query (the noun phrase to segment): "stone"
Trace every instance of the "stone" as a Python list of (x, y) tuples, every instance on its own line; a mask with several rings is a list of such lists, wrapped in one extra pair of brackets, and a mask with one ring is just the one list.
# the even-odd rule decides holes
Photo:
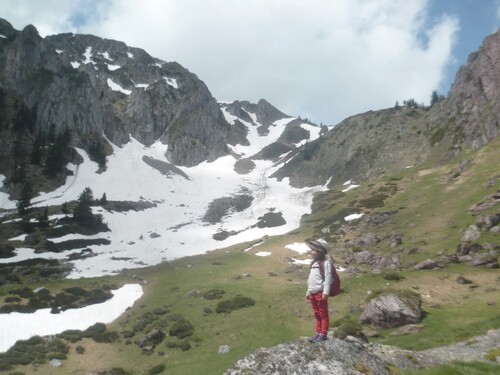
[(464, 234), (461, 239), (462, 242), (473, 242), (478, 241), (481, 236), (481, 233), (480, 229), (477, 225), (473, 224), (471, 225), (469, 225), (469, 226)]
[(428, 259), (424, 261), (419, 263), (414, 266), (414, 269), (419, 270), (429, 270), (439, 268), (444, 268), (444, 264), (442, 262), (438, 262), (434, 260), (430, 259)]
[(374, 298), (367, 303), (359, 319), (362, 324), (370, 324), (374, 327), (379, 328), (387, 328), (396, 327), (408, 324), (420, 322), (424, 314), (421, 305), (421, 299), (418, 294), (408, 291), (406, 292), (388, 292)]
[(220, 346), (218, 350), (218, 354), (225, 354), (229, 352), (230, 351), (230, 347), (227, 345), (223, 345), (221, 346)]
[(153, 330), (152, 332), (140, 339), (136, 340), (136, 345), (140, 348), (144, 349), (148, 351), (152, 351), (156, 345), (157, 345), (162, 342), (165, 337), (165, 333), (161, 330)]
[(58, 359), (51, 359), (49, 362), (49, 366), (52, 367), (60, 367), (62, 366), (62, 362)]
[(375, 259), (375, 255), (371, 253), (368, 251), (362, 251), (360, 252), (355, 254), (355, 260), (357, 264), (372, 264)]

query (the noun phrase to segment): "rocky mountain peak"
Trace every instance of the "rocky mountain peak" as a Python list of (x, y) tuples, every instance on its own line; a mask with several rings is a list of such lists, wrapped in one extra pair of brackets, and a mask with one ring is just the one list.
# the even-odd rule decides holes
[(41, 38), (34, 26), (28, 26), (21, 32), (14, 30), (8, 21), (0, 20), (0, 32), (5, 38), (0, 39), (0, 88), (34, 113), (36, 133), (47, 134), (53, 129), (58, 134), (71, 129), (71, 145), (87, 149), (97, 142), (102, 143), (107, 141), (102, 136), (119, 146), (127, 142), (131, 136), (147, 146), (158, 139), (169, 144), (168, 156), (174, 164), (190, 166), (228, 154), (228, 139), (236, 140), (217, 103), (204, 83), (177, 63), (166, 62), (152, 57), (142, 49), (130, 47), (122, 42), (100, 38), (92, 35), (60, 34)]

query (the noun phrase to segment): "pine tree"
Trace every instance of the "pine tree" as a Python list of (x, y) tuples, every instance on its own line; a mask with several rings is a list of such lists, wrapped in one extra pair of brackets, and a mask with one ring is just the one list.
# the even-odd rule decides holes
[(38, 226), (41, 228), (46, 228), (49, 226), (48, 211), (48, 207), (45, 207), (44, 211), (38, 216)]
[(51, 144), (49, 148), (44, 172), (50, 178), (56, 177), (60, 173), (62, 172), (67, 162), (66, 152), (69, 145), (71, 136), (69, 131), (67, 128), (64, 132), (56, 136), (55, 141)]
[(62, 213), (63, 213), (67, 216), (69, 214), (69, 210), (67, 202), (66, 202), (62, 204), (61, 209)]
[(99, 202), (101, 206), (102, 206), (106, 205), (107, 201), (107, 198), (106, 193), (103, 193), (103, 195), (100, 200)]
[(37, 165), (41, 165), (42, 153), (43, 147), (45, 143), (44, 137), (39, 133), (35, 139), (33, 143), (32, 149), (31, 151), (30, 158), (31, 164)]
[(80, 195), (77, 201), (77, 204), (73, 212), (74, 219), (80, 224), (86, 226), (91, 226), (93, 217), (91, 206), (94, 202), (93, 193), (91, 189), (87, 186)]
[(431, 97), (430, 106), (431, 107), (438, 102), (439, 102), (440, 99), (438, 94), (437, 91), (434, 90), (432, 93)]
[(91, 206), (95, 204), (92, 191), (88, 186), (80, 195), (77, 201), (77, 204), (73, 212), (73, 216), (75, 221), (80, 225), (87, 228), (94, 230), (98, 230), (103, 228), (104, 224), (101, 215), (94, 215), (92, 212)]
[(20, 198), (17, 203), (16, 205), (20, 216), (25, 217), (31, 210), (30, 206), (31, 204), (31, 200), (34, 196), (32, 186), (30, 181), (26, 181), (22, 189)]

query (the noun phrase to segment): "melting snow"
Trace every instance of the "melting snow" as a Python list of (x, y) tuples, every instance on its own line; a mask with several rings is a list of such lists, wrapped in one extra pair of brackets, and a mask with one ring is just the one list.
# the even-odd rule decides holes
[(285, 248), (296, 252), (300, 254), (304, 254), (310, 251), (310, 250), (309, 246), (305, 243), (302, 243), (296, 242), (285, 246)]
[(271, 255), (273, 253), (269, 252), (257, 252), (255, 255), (262, 257), (266, 257)]
[(87, 47), (87, 48), (84, 54), (83, 55), (85, 58), (85, 62), (84, 60), (83, 64), (87, 64), (90, 63), (95, 64), (95, 63), (92, 59), (92, 47)]
[(365, 214), (362, 213), (360, 214), (352, 214), (345, 217), (344, 218), (345, 221), (350, 221), (360, 218)]
[(108, 70), (113, 71), (117, 70), (118, 69), (122, 67), (118, 65), (106, 64), (108, 68)]
[(40, 309), (33, 313), (29, 314), (18, 313), (0, 314), (0, 352), (6, 351), (18, 340), (25, 340), (36, 335), (44, 336), (58, 334), (66, 330), (71, 329), (84, 330), (98, 322), (103, 323), (109, 323), (117, 318), (133, 305), (135, 301), (141, 297), (143, 293), (142, 287), (137, 284), (127, 284), (119, 289), (112, 291), (113, 297), (109, 300), (99, 304), (95, 304), (78, 309), (71, 309), (55, 314), (51, 314), (51, 309)]
[(99, 52), (98, 54), (102, 55), (104, 58), (110, 61), (113, 61), (113, 59), (111, 59), (108, 52), (107, 51), (105, 52)]
[(171, 78), (167, 77), (163, 77), (166, 81), (167, 84), (175, 88), (176, 89), (178, 89), (178, 85), (176, 79)]
[(131, 90), (128, 90), (123, 88), (118, 84), (109, 78), (108, 77), (107, 82), (108, 86), (114, 91), (118, 91), (123, 93), (127, 95), (129, 95), (131, 94)]
[(356, 185), (352, 184), (354, 185), (349, 185), (347, 188), (342, 190), (342, 192), (346, 192), (357, 187), (359, 187), (359, 185)]

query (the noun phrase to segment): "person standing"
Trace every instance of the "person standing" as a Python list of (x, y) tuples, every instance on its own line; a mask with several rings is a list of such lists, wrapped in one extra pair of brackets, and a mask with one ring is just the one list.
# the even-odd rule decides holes
[(310, 301), (314, 313), (315, 321), (316, 334), (308, 340), (317, 343), (326, 340), (329, 327), (328, 296), (329, 297), (332, 280), (332, 269), (333, 265), (327, 256), (330, 247), (328, 243), (322, 239), (305, 241), (311, 250), (312, 263), (311, 263), (309, 276), (307, 282), (306, 300)]

